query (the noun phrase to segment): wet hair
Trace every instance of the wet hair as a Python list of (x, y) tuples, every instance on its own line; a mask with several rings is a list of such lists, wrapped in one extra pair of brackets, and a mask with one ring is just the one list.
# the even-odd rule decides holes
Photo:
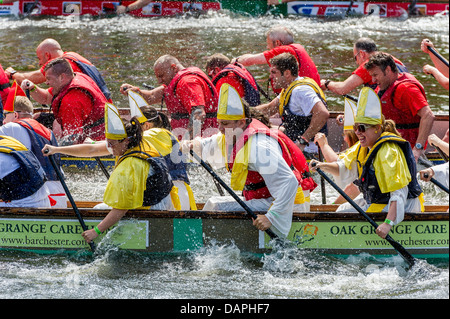
[(44, 71), (46, 72), (50, 69), (52, 69), (52, 73), (53, 72), (58, 75), (63, 74), (69, 75), (70, 76), (74, 76), (74, 73), (72, 68), (69, 62), (64, 58), (56, 58), (47, 63), (45, 67), (44, 66)]
[(218, 68), (223, 69), (223, 68), (231, 63), (230, 59), (224, 55), (220, 53), (218, 53), (211, 55), (207, 60), (205, 66), (205, 68), (206, 70), (211, 69), (218, 67)]
[(359, 51), (364, 51), (368, 53), (372, 53), (378, 51), (377, 47), (375, 43), (372, 39), (368, 38), (360, 38), (355, 42), (354, 47)]
[(390, 54), (387, 54), (382, 52), (378, 52), (371, 56), (368, 61), (364, 66), (366, 70), (370, 70), (378, 66), (383, 72), (383, 74), (388, 66), (389, 66), (394, 73), (398, 72), (398, 70), (395, 62), (393, 58)]
[(252, 118), (256, 119), (258, 120), (268, 127), (271, 128), (271, 125), (269, 117), (259, 110), (255, 108), (250, 108), (251, 119)]
[(16, 97), (14, 101), (14, 110), (18, 112), (28, 113), (28, 114), (32, 115), (33, 111), (33, 105), (31, 101), (26, 97), (22, 96), (16, 96)]
[(292, 54), (288, 53), (283, 53), (281, 54), (276, 56), (270, 60), (270, 64), (278, 69), (282, 74), (287, 70), (289, 70), (293, 76), (298, 76), (299, 64), (297, 60)]
[(149, 106), (144, 106), (139, 108), (147, 119), (147, 122), (152, 123), (154, 128), (163, 128), (169, 131), (173, 130), (172, 129), (170, 122), (166, 114), (162, 113), (158, 111), (153, 107)]
[(124, 119), (122, 119), (125, 125), (125, 129), (129, 140), (128, 149), (130, 149), (140, 145), (142, 141), (143, 137), (143, 130), (141, 125), (137, 117), (135, 116), (128, 121)]

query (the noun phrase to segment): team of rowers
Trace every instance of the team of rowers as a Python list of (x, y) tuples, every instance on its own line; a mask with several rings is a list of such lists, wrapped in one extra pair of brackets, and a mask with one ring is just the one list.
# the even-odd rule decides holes
[[(129, 98), (130, 118), (123, 118), (111, 99), (111, 94), (101, 74), (89, 60), (74, 52), (64, 52), (56, 40), (47, 38), (35, 49), (42, 69), (30, 72), (18, 72), (11, 67), (4, 70), (0, 67), (0, 82), (3, 105), (3, 124), (0, 128), (0, 207), (67, 207), (66, 195), (48, 157), (60, 154), (83, 157), (116, 156), (116, 164), (106, 186), (102, 207), (108, 207), (111, 211), (98, 225), (82, 234), (88, 243), (119, 221), (129, 210), (144, 207), (159, 210), (197, 210), (186, 167), (188, 153), (192, 149), (215, 168), (225, 167), (231, 174), (231, 189), (241, 193), (250, 208), (261, 213), (252, 221), (256, 228), (263, 231), (269, 228), (280, 237), (286, 237), (291, 227), (293, 211), (309, 211), (310, 194), (317, 186), (310, 173), (319, 168), (333, 175), (338, 183), (364, 211), (386, 213), (386, 220), (377, 228), (377, 234), (384, 239), (393, 226), (401, 222), (405, 212), (420, 212), (424, 210), (423, 192), (417, 180), (416, 161), (423, 153), (428, 141), (448, 155), (448, 133), (442, 138), (429, 134), (435, 118), (427, 102), (424, 88), (399, 60), (384, 52), (379, 52), (373, 40), (364, 37), (355, 42), (353, 52), (358, 68), (343, 83), (321, 79), (315, 64), (302, 45), (294, 43), (294, 35), (287, 27), (277, 26), (266, 33), (267, 51), (257, 54), (245, 54), (231, 60), (222, 54), (215, 54), (208, 59), (205, 73), (198, 67), (184, 67), (176, 57), (164, 55), (157, 59), (153, 68), (160, 86), (147, 90), (125, 83), (119, 90)], [(357, 102), (345, 99), (345, 116), (341, 119), (348, 149), (338, 154), (327, 143), (327, 122), (329, 115), (324, 91), (328, 90), (343, 95), (362, 85)], [(266, 63), (270, 66), (270, 80), (277, 97), (265, 104), (261, 103), (260, 94), (264, 93), (246, 67)], [(425, 72), (435, 74), (435, 78), (448, 89), (448, 66), (443, 66), (428, 49), (434, 45), (428, 40), (423, 40), (422, 51), (429, 53), (436, 67), (426, 66)], [(230, 196), (213, 196), (205, 203), (204, 210), (242, 210), (238, 203)], [(448, 163), (420, 173), (422, 179), (441, 178), (448, 184)], [(51, 113), (34, 114), (31, 100), (51, 106)], [(280, 128), (271, 127), (269, 116), (278, 114), (283, 122)], [(342, 204), (337, 211), (355, 210), (339, 196), (334, 203)], [(168, 115), (150, 105), (165, 103)], [(325, 162), (310, 160), (320, 151), (324, 154)], [(45, 82), (50, 89), (38, 87)]]

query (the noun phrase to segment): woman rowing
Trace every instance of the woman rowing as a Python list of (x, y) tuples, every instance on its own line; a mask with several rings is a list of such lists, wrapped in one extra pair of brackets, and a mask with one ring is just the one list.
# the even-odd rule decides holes
[(180, 210), (197, 210), (197, 208), (193, 192), (190, 186), (190, 182), (186, 168), (186, 161), (184, 156), (181, 152), (178, 139), (171, 133), (171, 126), (168, 117), (163, 113), (159, 112), (154, 108), (148, 105), (144, 98), (140, 95), (130, 90), (128, 93), (131, 117), (136, 116), (141, 124), (146, 138), (157, 150), (165, 159), (173, 182), (178, 194), (180, 206), (174, 202), (175, 209)]
[[(379, 98), (373, 90), (367, 87), (362, 89), (359, 97), (354, 129), (359, 141), (359, 145), (343, 159), (332, 163), (322, 163), (315, 160), (311, 161), (310, 166), (311, 170), (319, 168), (334, 175), (339, 179), (346, 179), (353, 178), (355, 183), (363, 194), (363, 198), (355, 200), (360, 207), (367, 212), (387, 212), (385, 222), (379, 225), (376, 232), (380, 237), (385, 238), (392, 227), (403, 220), (405, 211), (412, 212), (423, 212), (423, 194), (416, 178), (416, 166), (410, 144), (402, 138), (395, 128), (395, 123), (389, 120), (385, 120), (381, 112), (381, 104)], [(346, 203), (340, 206), (337, 211), (349, 211), (354, 210), (350, 204)]]
[(109, 179), (104, 194), (104, 203), (112, 207), (108, 215), (95, 227), (86, 231), (82, 235), (88, 243), (118, 222), (129, 210), (144, 207), (149, 207), (156, 210), (166, 210), (173, 209), (171, 194), (173, 186), (165, 161), (160, 157), (160, 153), (146, 139), (143, 135), (142, 128), (135, 116), (128, 123), (124, 124), (115, 105), (106, 103), (105, 110), (106, 142), (58, 147), (46, 145), (42, 151), (48, 155), (59, 153), (83, 157), (87, 156), (94, 157), (112, 154), (116, 156), (116, 166)]

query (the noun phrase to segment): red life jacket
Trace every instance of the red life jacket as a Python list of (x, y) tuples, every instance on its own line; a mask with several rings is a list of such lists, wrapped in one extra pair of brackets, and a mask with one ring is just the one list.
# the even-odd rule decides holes
[[(301, 151), (285, 134), (278, 130), (273, 130), (254, 118), (251, 123), (239, 138), (235, 145), (228, 161), (228, 167), (231, 172), (232, 170), (236, 155), (239, 151), (247, 142), (250, 137), (256, 134), (265, 134), (277, 140), (281, 148), (283, 157), (286, 162), (293, 172), (303, 190), (308, 190), (312, 191), (317, 185), (311, 177), (309, 177), (309, 169), (305, 157)], [(246, 200), (272, 197), (266, 185), (262, 176), (256, 171), (248, 171), (247, 179), (244, 186), (243, 194)]]
[(216, 75), (212, 81), (215, 86), (219, 80), (224, 77), (230, 73), (232, 73), (238, 77), (244, 88), (244, 95), (242, 98), (251, 106), (255, 106), (260, 105), (260, 93), (256, 81), (252, 75), (243, 65), (238, 63), (234, 64), (230, 64), (225, 67), (219, 72)]
[(7, 97), (10, 91), (10, 86), (9, 79), (3, 69), (1, 65), (0, 66), (0, 96), (2, 104), (4, 105), (6, 102)]
[(291, 44), (287, 46), (293, 48), (296, 54), (296, 57), (299, 63), (299, 70), (298, 75), (303, 77), (307, 77), (312, 78), (320, 87), (320, 77), (319, 73), (315, 64), (311, 58), (302, 45), (298, 44)]
[(98, 70), (91, 62), (80, 55), (74, 52), (64, 52), (63, 57), (67, 60), (71, 61), (77, 65), (81, 72), (87, 75), (92, 78), (97, 85), (110, 103), (112, 103), (111, 97), (111, 93), (108, 88), (102, 76)]
[[(402, 110), (399, 110), (394, 104), (394, 95), (397, 88), (401, 83), (409, 82), (415, 84), (420, 90), (425, 97), (425, 91), (422, 85), (414, 76), (409, 73), (401, 73), (395, 82), (384, 92), (380, 98), (381, 102), (383, 115), (388, 119), (395, 121), (396, 127), (403, 138), (409, 141), (414, 148), (419, 131), (419, 127), (421, 118), (417, 114), (414, 116), (410, 113), (406, 113)], [(380, 95), (378, 87), (376, 91)]]
[(89, 76), (81, 73), (75, 73), (74, 79), (56, 96), (54, 96), (51, 107), (56, 119), (63, 126), (59, 114), (62, 100), (69, 91), (75, 89), (81, 89), (87, 92), (93, 103), (93, 107), (90, 114), (86, 118), (83, 124), (84, 135), (80, 139), (84, 140), (85, 138), (89, 137), (94, 140), (100, 140), (104, 139), (105, 130), (104, 117), (104, 106), (107, 101), (101, 90)]
[[(293, 54), (296, 58), (299, 64), (298, 75), (302, 77), (308, 77), (312, 79), (320, 86), (320, 77), (319, 73), (315, 64), (311, 58), (302, 45), (298, 44), (289, 44), (289, 45), (282, 46), (276, 48), (284, 52), (278, 54), (284, 53), (288, 53)], [(276, 93), (280, 93), (282, 89), (274, 89), (273, 86), (272, 80), (271, 80), (273, 91)]]
[(195, 75), (205, 82), (211, 91), (211, 99), (205, 100), (206, 106), (205, 104), (206, 119), (201, 132), (208, 128), (218, 128), (217, 119), (218, 95), (214, 86), (207, 76), (197, 67), (189, 67), (177, 73), (165, 90), (164, 96), (164, 100), (171, 118), (171, 123), (172, 129), (181, 128), (187, 129), (189, 125), (190, 114), (188, 110), (181, 102), (177, 95), (176, 89), (179, 82), (183, 76), (190, 75)]

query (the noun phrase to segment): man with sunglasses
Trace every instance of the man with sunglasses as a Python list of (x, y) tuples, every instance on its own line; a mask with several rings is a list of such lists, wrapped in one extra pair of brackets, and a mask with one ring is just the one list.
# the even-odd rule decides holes
[[(327, 89), (337, 94), (342, 95), (348, 94), (353, 90), (362, 85), (371, 87), (371, 88), (375, 89), (377, 85), (372, 80), (371, 76), (364, 66), (371, 56), (378, 52), (377, 46), (373, 40), (369, 38), (360, 38), (355, 43), (353, 47), (353, 57), (358, 67), (348, 78), (341, 82), (321, 79), (321, 89)], [(400, 60), (394, 58), (397, 68), (401, 70), (401, 72), (407, 72), (407, 69)]]
[(381, 100), (382, 112), (385, 117), (394, 121), (398, 130), (404, 139), (410, 142), (416, 162), (424, 152), (426, 142), (431, 130), (435, 117), (431, 109), (428, 104), (424, 88), (420, 82), (412, 75), (408, 73), (401, 73), (392, 57), (388, 54), (379, 52), (372, 56), (365, 65), (373, 80), (378, 86), (375, 91)]

